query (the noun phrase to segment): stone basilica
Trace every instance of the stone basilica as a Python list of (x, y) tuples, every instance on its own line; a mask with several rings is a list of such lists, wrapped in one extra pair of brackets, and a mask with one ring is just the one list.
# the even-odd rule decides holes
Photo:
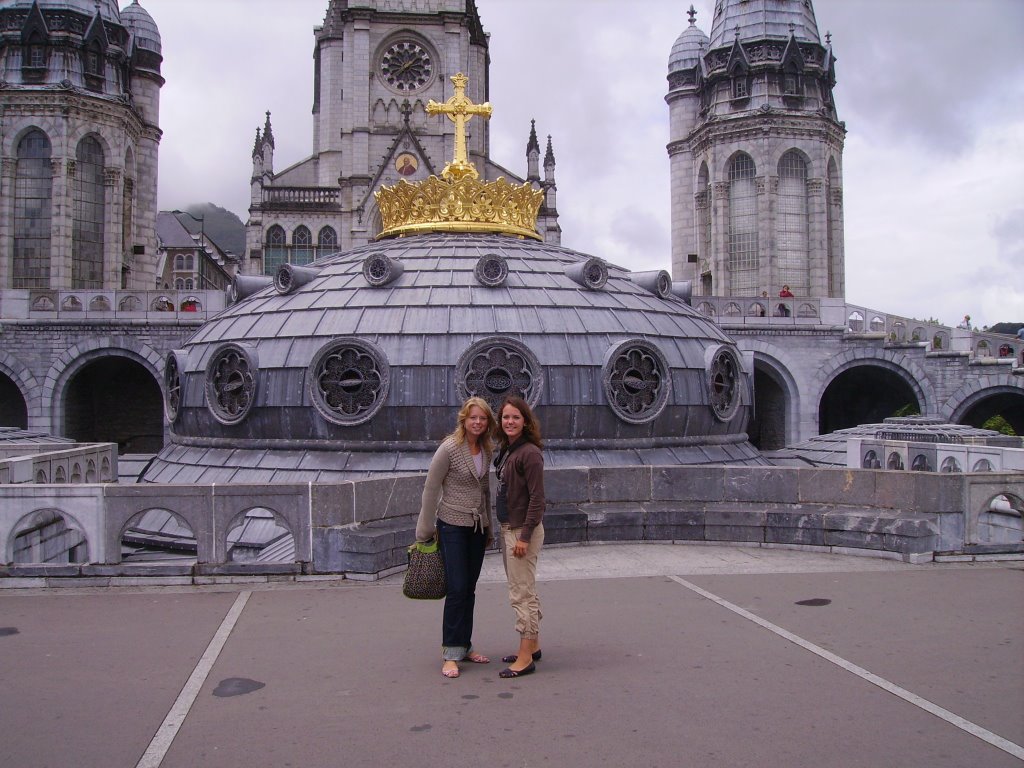
[[(807, 0), (717, 0), (707, 35), (693, 14), (667, 56), (668, 151), (672, 189), (672, 282), (690, 282), (693, 309), (734, 339), (744, 377), (751, 381), (750, 440), (767, 451), (909, 408), (930, 417), (976, 425), (999, 412), (1024, 433), (1022, 345), (1013, 339), (934, 325), (846, 302), (844, 292), (842, 149), (845, 133), (833, 95), (838, 78), (835, 56)], [(178, 292), (155, 282), (166, 246), (157, 235), (156, 189), (162, 44), (157, 26), (138, 0), (119, 10), (113, 0), (0, 0), (0, 423), (77, 440), (116, 442), (122, 453), (154, 453), (168, 442), (166, 369), (172, 353), (227, 304), (223, 291)], [(246, 252), (238, 282), (255, 291), (284, 265), (301, 269), (328, 254), (366, 246), (383, 230), (375, 193), (402, 180), (417, 182), (438, 174), (455, 149), (456, 125), (426, 108), (451, 96), (456, 72), (468, 75), (467, 95), (476, 105), (488, 102), (488, 41), (474, 0), (332, 0), (315, 32), (314, 126), (311, 156), (288, 168), (275, 169), (271, 115), (255, 131)], [(490, 161), (488, 121), (476, 117), (466, 126), (465, 151), (484, 179), (527, 183), (541, 195), (536, 232), (545, 246), (560, 247), (553, 147), (526, 129), (526, 171), (522, 178)]]

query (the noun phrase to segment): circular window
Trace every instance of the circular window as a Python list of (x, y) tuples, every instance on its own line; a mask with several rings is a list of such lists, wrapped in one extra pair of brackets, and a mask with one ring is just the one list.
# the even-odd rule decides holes
[(656, 418), (666, 406), (670, 392), (670, 383), (667, 360), (654, 345), (647, 342), (633, 340), (614, 347), (609, 352), (604, 369), (604, 388), (609, 404), (618, 417), (630, 423), (644, 423)]
[(396, 279), (403, 271), (401, 263), (383, 254), (372, 254), (364, 260), (362, 273), (369, 284), (377, 287), (385, 285)]
[(402, 93), (411, 93), (422, 89), (431, 81), (433, 74), (433, 63), (430, 55), (423, 45), (413, 40), (401, 40), (390, 45), (381, 56), (380, 65), (381, 76), (388, 85)]
[(457, 388), (461, 400), (471, 396), (480, 396), (496, 411), (506, 396), (520, 396), (532, 407), (536, 406), (541, 394), (543, 383), (543, 373), (539, 362), (532, 352), (522, 343), (512, 338), (491, 338), (472, 345), (457, 363)]
[(173, 351), (166, 356), (164, 374), (165, 412), (168, 422), (173, 423), (179, 414), (181, 403), (181, 373), (177, 355), (185, 356), (183, 352)]
[(324, 418), (336, 424), (349, 426), (363, 423), (372, 418), (383, 405), (388, 393), (390, 380), (388, 363), (384, 354), (372, 344), (353, 338), (347, 338), (332, 343), (320, 351), (312, 362), (310, 387), (313, 405)]
[(206, 398), (209, 409), (217, 420), (225, 424), (235, 424), (244, 419), (251, 407), (256, 395), (256, 382), (255, 375), (256, 367), (254, 353), (237, 345), (226, 346), (214, 355), (206, 370)]
[(723, 347), (715, 352), (708, 369), (710, 396), (710, 401), (715, 417), (722, 421), (727, 421), (733, 418), (739, 409), (741, 385), (741, 371), (737, 355), (732, 349)]
[(487, 254), (480, 258), (475, 268), (475, 275), (478, 281), (485, 286), (494, 287), (501, 285), (508, 276), (508, 268), (506, 260), (502, 257), (494, 254)]

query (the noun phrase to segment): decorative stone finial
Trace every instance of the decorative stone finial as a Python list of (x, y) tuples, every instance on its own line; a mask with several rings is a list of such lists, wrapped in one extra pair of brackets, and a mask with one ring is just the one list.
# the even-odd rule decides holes
[(689, 17), (689, 22), (691, 26), (695, 25), (695, 21), (697, 13), (693, 5), (691, 4), (687, 13)]

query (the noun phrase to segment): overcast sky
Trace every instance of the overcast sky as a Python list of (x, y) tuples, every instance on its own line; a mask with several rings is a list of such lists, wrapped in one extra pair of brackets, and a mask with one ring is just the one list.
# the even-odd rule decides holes
[[(873, 309), (955, 325), (968, 312), (978, 327), (1002, 321), (1024, 321), (1024, 57), (1020, 52), (1024, 2), (1019, 0), (813, 0), (820, 33), (830, 31), (837, 62), (836, 104), (848, 131), (844, 154), (844, 185), (847, 300)], [(496, 162), (524, 176), (529, 120), (535, 117), (542, 144), (549, 133), (553, 137), (562, 244), (633, 270), (670, 268), (667, 80), (667, 59), (674, 40), (687, 25), (687, 0), (476, 0), (484, 27), (491, 35), (491, 155)], [(312, 153), (312, 29), (323, 20), (328, 0), (141, 0), (162, 31), (165, 85), (161, 93), (160, 205), (164, 210), (212, 201), (247, 219), (253, 138), (266, 110), (272, 111), (278, 171)], [(695, 0), (698, 26), (710, 35), (712, 0)]]

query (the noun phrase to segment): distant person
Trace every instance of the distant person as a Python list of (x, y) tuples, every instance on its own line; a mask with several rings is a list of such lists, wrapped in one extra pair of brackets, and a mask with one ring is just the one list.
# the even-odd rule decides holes
[(971, 320), (970, 315), (965, 315), (962, 321), (957, 327), (960, 329), (971, 330)]
[(487, 545), (491, 539), (489, 477), (492, 449), (491, 436), (497, 426), (489, 404), (478, 396), (466, 400), (459, 412), (455, 430), (444, 439), (432, 458), (424, 486), (416, 532), (416, 541), (425, 542), (437, 537), (444, 562), (447, 585), (442, 624), (442, 676), (455, 679), (460, 673), (458, 662), (489, 663), (490, 659), (474, 651), (472, 641), (476, 589)]
[(789, 284), (783, 286), (779, 293), (779, 298), (791, 298), (795, 295), (791, 292)]
[(536, 588), (537, 561), (544, 539), (543, 517), (545, 509), (542, 445), (539, 425), (528, 404), (521, 397), (511, 396), (505, 398), (498, 412), (499, 430), (499, 451), (495, 460), (498, 482), (496, 506), (502, 537), (502, 552), (508, 582), (510, 602), (516, 615), (515, 628), (520, 636), (518, 652), (501, 658), (509, 667), (499, 672), (500, 678), (513, 678), (533, 673), (536, 669), (535, 662), (541, 658), (539, 639), (539, 625), (542, 615)]
[(1016, 339), (1024, 341), (1024, 326), (1022, 326), (1017, 330), (1016, 335)]
[(765, 290), (763, 290), (760, 295), (762, 299), (763, 298), (768, 298), (768, 292)]

